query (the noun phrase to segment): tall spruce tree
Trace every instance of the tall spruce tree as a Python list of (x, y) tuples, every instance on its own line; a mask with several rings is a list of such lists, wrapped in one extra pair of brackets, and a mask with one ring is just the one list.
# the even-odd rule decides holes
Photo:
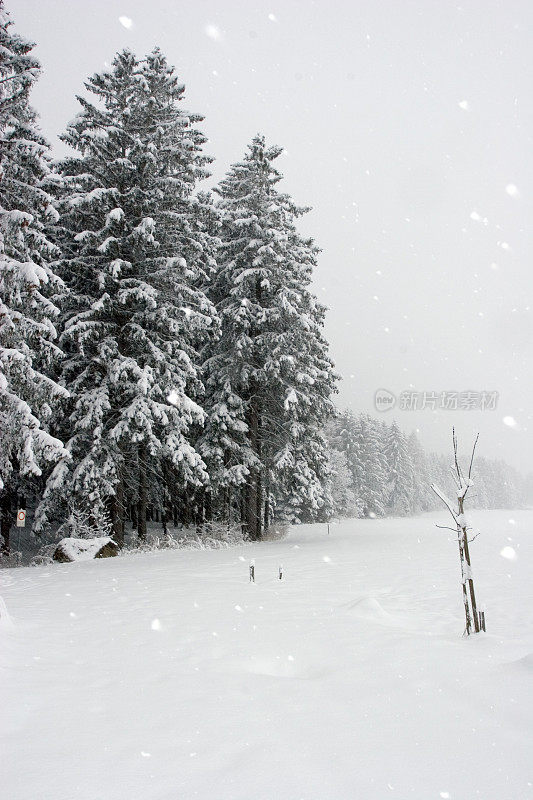
[(203, 461), (190, 442), (190, 426), (203, 423), (204, 413), (195, 400), (201, 389), (197, 371), (199, 346), (214, 326), (215, 310), (200, 287), (206, 267), (212, 268), (208, 231), (198, 222), (200, 201), (191, 197), (198, 180), (206, 177), (207, 157), (201, 153), (205, 138), (195, 125), (203, 118), (180, 108), (185, 90), (158, 48), (140, 62), (129, 50), (117, 54), (110, 70), (90, 77), (85, 87), (97, 102), (79, 96), (81, 110), (62, 138), (78, 153), (60, 163), (58, 193), (63, 226), (57, 233), (65, 252), (59, 271), (71, 290), (63, 321), (62, 342), (68, 354), (62, 376), (72, 389), (73, 401), (66, 424), (72, 433), (67, 444), (73, 460), (52, 475), (41, 517), (56, 498), (65, 499), (66, 469), (70, 496), (82, 507), (109, 511), (117, 541), (123, 540), (125, 508), (129, 508), (141, 539), (146, 537), (147, 508), (151, 502), (166, 508), (172, 493), (188, 485), (197, 486), (207, 479)]
[(432, 496), (428, 486), (428, 469), (427, 458), (418, 438), (416, 431), (413, 431), (408, 438), (408, 451), (410, 456), (413, 469), (413, 487), (411, 499), (411, 512), (427, 511), (431, 509), (433, 503)]
[(413, 466), (406, 438), (394, 420), (388, 430), (385, 446), (385, 454), (387, 462), (387, 506), (390, 513), (400, 515), (408, 515), (412, 509), (413, 488), (414, 480)]
[(357, 418), (353, 413), (348, 411), (343, 414), (341, 418), (343, 424), (337, 437), (340, 447), (346, 453), (347, 465), (352, 477), (352, 488), (362, 515), (366, 517), (384, 516), (385, 512), (385, 484), (386, 474), (383, 461), (380, 424), (367, 414), (360, 414)]
[(48, 145), (39, 131), (36, 115), (29, 103), (29, 94), (40, 72), (39, 63), (31, 53), (34, 45), (13, 32), (10, 17), (0, 1), (0, 413), (0, 483), (1, 529), (4, 550), (9, 551), (9, 529), (14, 519), (13, 506), (20, 476), (40, 476), (46, 465), (67, 456), (62, 444), (47, 431), (52, 411), (58, 400), (69, 393), (51, 378), (51, 369), (58, 356), (55, 321), (59, 312), (54, 298), (63, 287), (50, 264), (59, 253), (47, 236), (47, 225), (57, 215), (45, 186), (48, 169)]
[(263, 136), (255, 136), (242, 162), (234, 164), (218, 189), (222, 226), (219, 265), (212, 292), (221, 321), (221, 335), (206, 363), (209, 421), (201, 451), (213, 466), (218, 489), (227, 499), (227, 487), (239, 487), (237, 509), (251, 539), (259, 539), (274, 509), (292, 520), (319, 515), (329, 502), (327, 485), (328, 467), (323, 425), (333, 409), (330, 397), (336, 381), (322, 330), (325, 310), (309, 289), (318, 251), (312, 241), (302, 238), (297, 232), (296, 221), (307, 209), (297, 207), (288, 195), (275, 189), (282, 177), (273, 164), (282, 151), (280, 147), (267, 147)]
[(330, 467), (331, 473), (331, 491), (333, 503), (333, 512), (335, 516), (358, 517), (362, 516), (362, 508), (358, 505), (352, 487), (352, 477), (348, 467), (345, 453), (337, 449), (332, 447), (329, 452)]

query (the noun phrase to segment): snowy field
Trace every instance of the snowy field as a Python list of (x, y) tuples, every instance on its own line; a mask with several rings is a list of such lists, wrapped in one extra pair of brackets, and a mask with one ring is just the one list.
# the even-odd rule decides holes
[[(533, 511), (472, 512), (472, 520), (483, 532), (471, 547), (478, 594), (486, 607), (487, 633), (464, 640), (457, 546), (450, 532), (434, 529), (434, 521), (448, 524), (445, 511), (413, 519), (355, 520), (332, 525), (297, 526), (285, 540), (216, 551), (169, 551), (91, 562), (1, 571), (0, 590), (13, 624), (1, 613), (1, 800), (393, 800), (512, 800), (533, 799)], [(257, 584), (248, 583), (248, 564), (255, 557)], [(276, 578), (282, 562), (285, 579)]]

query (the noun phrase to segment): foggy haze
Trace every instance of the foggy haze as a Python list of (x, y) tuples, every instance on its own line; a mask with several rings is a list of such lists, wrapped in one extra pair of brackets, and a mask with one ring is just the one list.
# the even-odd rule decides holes
[(425, 448), (450, 452), (452, 424), (465, 451), (480, 430), (479, 453), (504, 458), (525, 472), (532, 469), (531, 413), (533, 336), (530, 221), (533, 217), (531, 147), (533, 99), (531, 57), (533, 8), (529, 2), (315, 2), (202, 2), (78, 0), (9, 0), (15, 29), (38, 43), (35, 52), (45, 71), (31, 97), (57, 157), (67, 152), (57, 137), (78, 110), (75, 94), (83, 94), (83, 79), (110, 63), (116, 51), (128, 46), (141, 57), (158, 44), (186, 86), (186, 107), (205, 116), (206, 152), (216, 157), (209, 186), (219, 180), (258, 131), (286, 150), (278, 165), (286, 177), (282, 186), (298, 203), (314, 207), (300, 225), (323, 248), (313, 287), (329, 309), (326, 332), (341, 381), (337, 405), (380, 415), (374, 408), (374, 391), (405, 392), (498, 392), (498, 406), (492, 410), (392, 410), (382, 414), (389, 423), (393, 417), (406, 432), (418, 427)]

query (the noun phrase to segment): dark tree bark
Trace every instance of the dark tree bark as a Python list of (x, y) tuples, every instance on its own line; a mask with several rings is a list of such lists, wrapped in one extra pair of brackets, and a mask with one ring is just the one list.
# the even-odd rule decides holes
[(239, 497), (239, 506), (241, 526), (244, 537), (248, 534), (248, 528), (246, 515), (247, 501), (247, 483), (241, 486)]
[(139, 471), (138, 497), (137, 510), (137, 527), (139, 539), (146, 542), (147, 528), (147, 462), (147, 451), (146, 446), (143, 442), (139, 447), (138, 451)]
[(130, 507), (130, 515), (132, 527), (133, 530), (137, 529), (138, 525), (137, 505), (134, 502)]
[(110, 515), (112, 527), (112, 537), (119, 548), (123, 548), (124, 542), (124, 490), (122, 478), (120, 477), (115, 489), (115, 495), (109, 498), (108, 509)]
[(245, 506), (246, 520), (248, 535), (251, 540), (260, 540), (262, 533), (262, 500), (261, 477), (261, 433), (259, 400), (256, 393), (251, 397), (248, 415), (249, 438), (252, 450), (257, 458), (258, 466), (253, 466), (248, 477)]
[(209, 523), (213, 520), (213, 509), (212, 496), (211, 491), (207, 490), (205, 492), (204, 510), (205, 518), (205, 522)]
[(270, 488), (269, 471), (267, 466), (265, 472), (265, 487), (264, 510), (264, 520), (263, 524), (265, 533), (268, 529), (270, 524)]
[[(475, 594), (473, 578), (471, 576), (471, 565), (468, 542), (468, 536), (466, 524), (460, 526), (460, 531), (459, 535), (462, 540), (462, 547), (464, 556), (464, 560), (467, 566), (468, 583), (472, 610), (472, 614), (475, 633), (480, 631), (479, 617), (477, 609), (477, 604)], [(463, 509), (464, 503), (463, 497), (458, 499), (459, 512), (460, 516), (464, 513)], [(467, 633), (471, 633), (469, 629)], [(462, 585), (466, 588), (465, 584)]]
[(4, 490), (0, 499), (0, 533), (2, 537), (2, 553), (8, 556), (10, 553), (10, 531), (13, 519), (12, 506), (12, 498), (11, 494), (8, 490)]

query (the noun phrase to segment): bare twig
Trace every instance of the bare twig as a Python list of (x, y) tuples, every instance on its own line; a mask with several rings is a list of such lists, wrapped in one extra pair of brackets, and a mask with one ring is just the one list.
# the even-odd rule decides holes
[[(479, 431), (476, 436), (472, 450), (472, 451), (469, 468), (468, 477), (468, 478), (470, 482), (474, 457), (477, 444), (479, 437)], [(464, 495), (465, 497), (469, 487), (467, 487), (467, 488)]]

